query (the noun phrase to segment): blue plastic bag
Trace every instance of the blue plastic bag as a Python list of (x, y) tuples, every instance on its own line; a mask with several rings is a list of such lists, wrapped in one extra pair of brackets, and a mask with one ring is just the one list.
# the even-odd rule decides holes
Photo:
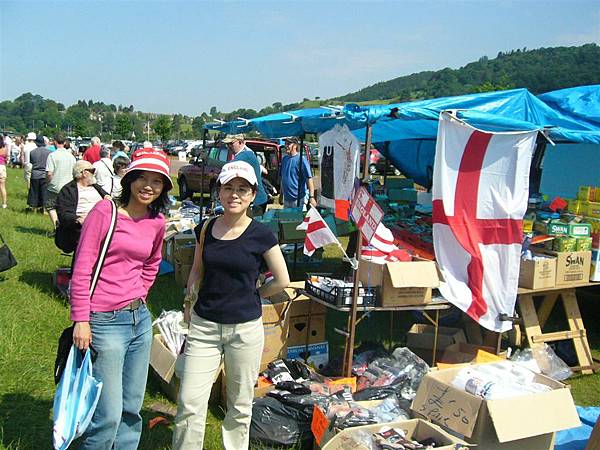
[(102, 382), (97, 381), (92, 375), (91, 350), (81, 353), (74, 344), (71, 348), (67, 362), (55, 394), (53, 410), (53, 436), (54, 450), (66, 450), (72, 441), (83, 434), (90, 423), (99, 399), (102, 387)]

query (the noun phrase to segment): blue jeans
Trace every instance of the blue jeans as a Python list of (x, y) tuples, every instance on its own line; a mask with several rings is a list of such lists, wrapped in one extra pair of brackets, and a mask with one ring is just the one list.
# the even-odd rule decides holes
[(136, 310), (122, 310), (107, 312), (92, 312), (90, 322), (92, 333), (92, 346), (98, 355), (93, 363), (93, 376), (103, 383), (101, 395), (91, 423), (86, 431), (80, 448), (92, 450), (115, 449), (122, 450), (137, 449), (142, 429), (142, 419), (140, 413), (143, 402), (147, 378), (152, 338), (152, 319), (145, 303)]

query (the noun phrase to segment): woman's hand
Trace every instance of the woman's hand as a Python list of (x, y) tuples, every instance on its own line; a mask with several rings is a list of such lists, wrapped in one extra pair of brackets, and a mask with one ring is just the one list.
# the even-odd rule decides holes
[(191, 303), (186, 303), (188, 302), (184, 303), (184, 322), (189, 325), (191, 321)]
[(81, 350), (87, 350), (92, 342), (92, 337), (91, 330), (89, 322), (76, 322), (74, 329), (73, 336), (73, 341), (77, 348)]

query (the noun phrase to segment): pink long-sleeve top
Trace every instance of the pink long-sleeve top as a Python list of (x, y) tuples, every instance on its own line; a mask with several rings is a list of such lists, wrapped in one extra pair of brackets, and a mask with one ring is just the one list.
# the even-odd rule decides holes
[(80, 241), (76, 255), (76, 261), (71, 283), (71, 319), (77, 322), (90, 320), (90, 312), (104, 312), (120, 309), (135, 299), (140, 298), (145, 301), (148, 292), (153, 283), (158, 272), (161, 259), (161, 250), (165, 227), (165, 217), (159, 214), (156, 218), (151, 218), (149, 214), (142, 218), (133, 219), (118, 212), (117, 223), (93, 297), (90, 300), (90, 286), (93, 269), (99, 254), (102, 241), (107, 233), (111, 218), (110, 200), (102, 200), (95, 205), (86, 218), (82, 229)]

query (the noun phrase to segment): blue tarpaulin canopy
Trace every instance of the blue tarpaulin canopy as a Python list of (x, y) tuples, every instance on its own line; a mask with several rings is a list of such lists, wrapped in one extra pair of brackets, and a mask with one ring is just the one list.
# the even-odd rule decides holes
[(457, 117), (477, 128), (488, 131), (500, 131), (544, 129), (552, 141), (600, 144), (600, 85), (568, 89), (544, 94), (538, 98), (525, 89), (490, 92), (385, 105), (362, 106), (351, 104), (340, 107), (322, 107), (278, 113), (253, 119), (206, 125), (207, 129), (219, 130), (228, 133), (238, 133), (256, 130), (269, 139), (287, 136), (300, 136), (306, 133), (321, 133), (330, 129), (336, 124), (346, 124), (363, 143), (367, 124), (372, 125), (372, 140), (388, 159), (406, 175), (424, 186), (429, 186), (437, 133), (437, 123), (440, 112), (447, 110), (456, 110)]
[(552, 108), (567, 117), (570, 117), (581, 122), (589, 124), (596, 127), (600, 126), (600, 85), (593, 85), (589, 86), (581, 86), (554, 91), (543, 94), (538, 97), (540, 99)]

